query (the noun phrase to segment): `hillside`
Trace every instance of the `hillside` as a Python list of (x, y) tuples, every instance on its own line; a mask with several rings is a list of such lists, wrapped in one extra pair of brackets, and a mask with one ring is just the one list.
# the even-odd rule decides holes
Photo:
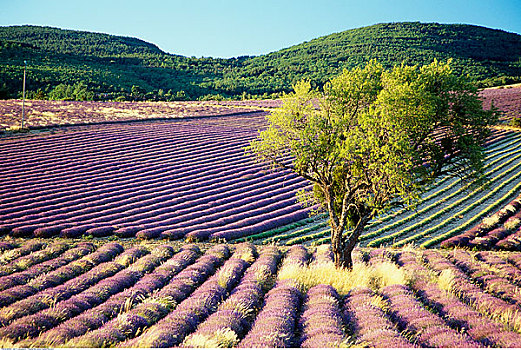
[[(75, 85), (81, 82), (100, 99), (112, 99), (118, 96), (128, 99), (196, 99), (209, 94), (237, 98), (247, 94), (267, 97), (290, 89), (293, 82), (307, 77), (319, 86), (344, 68), (351, 68), (375, 58), (388, 67), (403, 61), (409, 64), (427, 64), (435, 58), (443, 60), (453, 57), (453, 65), (458, 73), (467, 74), (483, 87), (521, 81), (521, 35), (471, 25), (408, 23), (388, 23), (344, 31), (319, 38), (265, 55), (224, 59), (186, 57), (163, 52), (155, 45), (133, 38), (45, 27), (29, 26), (0, 27), (0, 98), (16, 97), (21, 89), (21, 78), (24, 60), (28, 60), (29, 68), (28, 90), (42, 89), (41, 97), (51, 97), (51, 92), (58, 84)], [(53, 98), (76, 98), (64, 94), (55, 94)]]

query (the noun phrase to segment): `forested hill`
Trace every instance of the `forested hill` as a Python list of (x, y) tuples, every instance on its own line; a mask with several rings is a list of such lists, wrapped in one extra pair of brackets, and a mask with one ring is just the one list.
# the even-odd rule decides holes
[[(24, 60), (28, 62), (28, 88), (33, 95), (40, 89), (37, 97), (78, 99), (85, 98), (168, 99), (186, 99), (230, 97), (237, 98), (248, 95), (269, 97), (291, 89), (291, 85), (299, 79), (310, 78), (317, 87), (345, 68), (351, 68), (375, 58), (387, 67), (404, 62), (408, 64), (427, 64), (436, 58), (442, 61), (453, 57), (453, 65), (459, 73), (468, 74), (481, 86), (497, 85), (521, 81), (521, 35), (477, 26), (428, 23), (388, 23), (350, 30), (325, 36), (265, 55), (224, 59), (185, 57), (164, 52), (154, 45), (135, 38), (46, 27), (26, 26), (0, 27), (0, 97), (16, 97), (20, 91)], [(82, 95), (81, 90), (91, 93)]]

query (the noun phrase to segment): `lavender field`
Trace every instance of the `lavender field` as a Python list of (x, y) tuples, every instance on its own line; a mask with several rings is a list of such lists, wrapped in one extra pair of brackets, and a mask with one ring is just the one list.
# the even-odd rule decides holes
[[(307, 181), (287, 171), (272, 171), (254, 162), (244, 149), (265, 125), (263, 111), (227, 116), (190, 119), (75, 126), (25, 135), (13, 134), (0, 138), (0, 182), (0, 234), (11, 237), (57, 237), (70, 238), (115, 236), (121, 238), (160, 239), (195, 241), (240, 241), (249, 240), (262, 244), (276, 242), (289, 245), (297, 243), (320, 244), (328, 242), (329, 231), (324, 215), (309, 217), (310, 210), (297, 202), (295, 193), (310, 186)], [(490, 180), (488, 192), (477, 189), (470, 191), (456, 178), (440, 178), (423, 197), (415, 211), (398, 208), (372, 221), (361, 238), (361, 244), (370, 246), (416, 244), (438, 246), (446, 240), (465, 232), (513, 200), (521, 191), (519, 180), (521, 133), (497, 129), (485, 144), (485, 171)], [(503, 231), (500, 239), (519, 236), (517, 224)]]
[(350, 346), (389, 347), (521, 347), (520, 284), (521, 254), (463, 251), (364, 249), (355, 251), (355, 266), (352, 272), (335, 270), (328, 245), (309, 249), (299, 244), (285, 250), (274, 246), (255, 246), (249, 243), (233, 245), (219, 244), (204, 250), (193, 244), (176, 246), (165, 244), (140, 245), (67, 240), (53, 241), (28, 240), (2, 244), (0, 256), (0, 336), (3, 347), (229, 347), (327, 347)]
[(517, 83), (516, 85), (485, 89), (480, 94), (485, 108), (490, 108), (491, 103), (503, 112), (502, 117), (499, 119), (504, 122), (507, 122), (514, 117), (519, 117), (521, 110), (521, 86)]
[(398, 207), (371, 221), (359, 242), (353, 271), (335, 270), (331, 257), (328, 222), (323, 214), (313, 215), (295, 199), (298, 191), (310, 187), (309, 182), (287, 171), (269, 171), (243, 151), (265, 126), (266, 109), (277, 105), (279, 101), (268, 103), (216, 104), (209, 117), (156, 119), (147, 121), (126, 121), (113, 116), (104, 122), (94, 118), (78, 125), (20, 134), (10, 133), (0, 136), (0, 342), (3, 347), (113, 347), (136, 348), (177, 347), (386, 347), (397, 348), (420, 347), (521, 347), (521, 170), (521, 132), (496, 127), (485, 145), (485, 171), (490, 180), (488, 190), (470, 189), (455, 178), (439, 178), (423, 196), (414, 212)]
[(159, 122), (73, 127), (64, 130), (25, 137), (5, 137), (0, 140), (1, 146), (0, 232), (15, 237), (46, 237), (57, 236), (72, 238), (88, 235), (96, 237), (115, 235), (122, 237), (185, 239), (192, 240), (229, 240), (265, 231), (307, 218), (309, 210), (296, 203), (295, 193), (309, 185), (301, 178), (288, 172), (270, 172), (261, 165), (254, 162), (243, 150), (264, 124), (264, 112), (226, 117), (186, 120), (177, 122)]

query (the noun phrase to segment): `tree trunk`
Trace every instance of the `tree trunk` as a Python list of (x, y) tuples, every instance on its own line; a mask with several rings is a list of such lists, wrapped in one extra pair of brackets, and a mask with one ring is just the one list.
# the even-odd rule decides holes
[(353, 248), (350, 248), (346, 241), (342, 236), (343, 232), (337, 229), (332, 229), (332, 249), (334, 256), (335, 267), (338, 269), (352, 269), (352, 259), (351, 255)]
[(353, 248), (349, 249), (347, 245), (344, 244), (342, 248), (340, 250), (334, 251), (335, 263), (335, 267), (338, 269), (346, 269), (351, 270), (353, 266), (352, 257), (352, 252)]
[(331, 243), (335, 261), (335, 267), (341, 269), (346, 269), (351, 270), (353, 266), (352, 253), (355, 247), (359, 237), (366, 225), (370, 219), (370, 215), (364, 215), (360, 220), (350, 236), (346, 237), (343, 237), (343, 232), (336, 228), (332, 228), (332, 236)]

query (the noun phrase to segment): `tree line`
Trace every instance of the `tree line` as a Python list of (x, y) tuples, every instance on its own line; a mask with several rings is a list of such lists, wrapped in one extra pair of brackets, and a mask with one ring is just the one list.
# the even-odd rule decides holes
[[(521, 82), (521, 35), (476, 26), (429, 23), (390, 23), (355, 29), (330, 35), (261, 56), (244, 56), (227, 59), (204, 57), (186, 57), (163, 52), (156, 46), (138, 39), (101, 34), (32, 26), (0, 27), (0, 98), (15, 98), (20, 94), (24, 60), (28, 60), (29, 78), (29, 90), (40, 96), (51, 98), (53, 90), (82, 83), (93, 95), (92, 99), (109, 100), (131, 100), (138, 97), (147, 100), (272, 98), (291, 91), (291, 86), (302, 79), (310, 80), (314, 88), (322, 88), (329, 79), (347, 69), (361, 66), (376, 58), (387, 70), (400, 63), (426, 65), (435, 59), (442, 60), (453, 59), (452, 66), (456, 74), (467, 75), (479, 88)], [(138, 96), (131, 91), (140, 88)]]

